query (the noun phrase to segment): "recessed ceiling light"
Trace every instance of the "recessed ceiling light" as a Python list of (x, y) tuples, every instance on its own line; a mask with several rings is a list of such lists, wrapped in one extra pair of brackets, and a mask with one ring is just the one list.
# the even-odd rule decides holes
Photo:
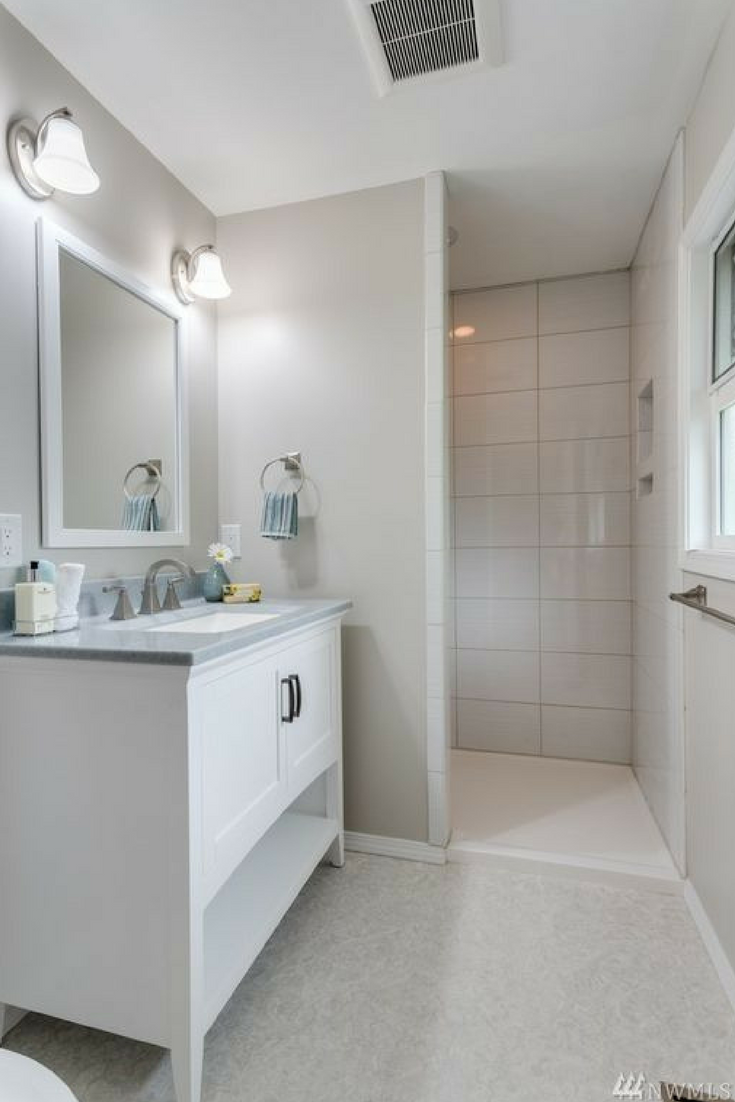
[(454, 339), (459, 339), (468, 338), (474, 335), (476, 331), (474, 327), (467, 325), (455, 327), (453, 333)]

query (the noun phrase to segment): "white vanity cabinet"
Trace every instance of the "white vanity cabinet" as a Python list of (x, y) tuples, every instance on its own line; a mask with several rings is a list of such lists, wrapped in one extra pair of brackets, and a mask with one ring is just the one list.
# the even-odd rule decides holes
[(0, 967), (0, 1003), (37, 1011), (171, 1048), (178, 1102), (197, 1102), (201, 1091), (203, 1037), (317, 864), (326, 856), (335, 866), (343, 863), (340, 657), (340, 616), (336, 616), (195, 666), (0, 656)]

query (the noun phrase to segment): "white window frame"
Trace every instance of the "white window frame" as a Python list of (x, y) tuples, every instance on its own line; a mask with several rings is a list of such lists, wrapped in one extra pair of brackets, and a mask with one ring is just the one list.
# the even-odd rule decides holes
[(710, 478), (710, 491), (713, 497), (712, 507), (710, 513), (712, 521), (711, 544), (713, 549), (735, 551), (735, 534), (726, 535), (721, 533), (721, 516), (723, 495), (721, 449), (721, 415), (724, 409), (735, 404), (735, 366), (733, 366), (715, 383), (710, 385), (710, 402), (711, 414), (710, 435), (712, 459)]
[(733, 132), (683, 231), (679, 252), (679, 417), (682, 463), (680, 525), (680, 568), (688, 572), (735, 581), (735, 535), (721, 535), (719, 530), (721, 495), (720, 464), (720, 412), (735, 401), (735, 366), (730, 367), (720, 378), (714, 380), (714, 262), (716, 250), (735, 224), (735, 136)]

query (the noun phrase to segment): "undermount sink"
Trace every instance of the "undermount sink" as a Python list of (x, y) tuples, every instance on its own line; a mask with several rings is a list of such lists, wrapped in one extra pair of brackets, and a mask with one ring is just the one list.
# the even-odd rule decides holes
[(167, 623), (144, 629), (150, 632), (210, 634), (227, 632), (245, 628), (277, 618), (280, 613), (219, 612), (190, 617), (185, 619), (172, 621)]

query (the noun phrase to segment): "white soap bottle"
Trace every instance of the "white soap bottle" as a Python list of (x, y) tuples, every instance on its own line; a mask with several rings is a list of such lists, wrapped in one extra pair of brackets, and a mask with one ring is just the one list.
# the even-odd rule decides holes
[(48, 582), (37, 580), (39, 561), (31, 561), (28, 573), (28, 581), (15, 585), (15, 634), (33, 636), (53, 632), (57, 610), (55, 586)]

